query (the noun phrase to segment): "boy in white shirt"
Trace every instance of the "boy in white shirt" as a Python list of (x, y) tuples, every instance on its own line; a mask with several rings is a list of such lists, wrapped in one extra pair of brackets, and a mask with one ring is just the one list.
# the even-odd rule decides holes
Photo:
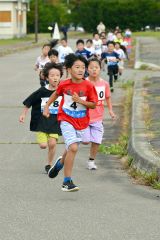
[(102, 45), (102, 40), (100, 38), (98, 33), (94, 33), (93, 36), (93, 46), (95, 50), (95, 55), (96, 53), (97, 57), (100, 57), (102, 52), (102, 47), (101, 49)]
[(91, 55), (93, 55), (95, 51), (94, 46), (93, 48), (93, 43), (92, 39), (88, 39), (87, 41), (86, 39), (86, 44), (85, 49), (91, 53)]
[(70, 48), (72, 47), (69, 47), (66, 39), (64, 38), (62, 39), (61, 40), (61, 44), (57, 49), (57, 50), (59, 54), (59, 61), (60, 63), (64, 63), (65, 58), (68, 54), (73, 53), (74, 53), (72, 49)]

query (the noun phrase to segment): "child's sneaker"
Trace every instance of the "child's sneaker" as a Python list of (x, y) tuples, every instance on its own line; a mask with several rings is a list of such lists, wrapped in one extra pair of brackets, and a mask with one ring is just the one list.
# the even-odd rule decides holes
[(46, 165), (45, 168), (46, 173), (48, 173), (49, 169), (50, 171), (51, 165)]
[(111, 92), (114, 92), (114, 88), (112, 87), (110, 87)]
[(95, 164), (94, 160), (88, 160), (87, 163), (87, 168), (90, 170), (96, 170), (97, 168), (96, 164)]
[(64, 182), (63, 183), (61, 190), (65, 192), (72, 192), (80, 190), (79, 189), (73, 182), (71, 179), (70, 181)]
[(61, 167), (57, 165), (61, 164), (60, 163), (61, 158), (62, 160), (62, 156), (58, 157), (58, 158), (53, 166), (49, 169), (48, 174), (48, 175), (50, 178), (54, 178), (58, 175), (59, 171), (63, 168), (63, 164)]

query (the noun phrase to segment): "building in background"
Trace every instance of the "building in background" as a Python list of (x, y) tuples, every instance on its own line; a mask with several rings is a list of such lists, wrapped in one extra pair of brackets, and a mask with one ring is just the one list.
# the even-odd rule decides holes
[(29, 0), (0, 0), (0, 39), (6, 39), (16, 37), (20, 38), (21, 37), (25, 36), (27, 32), (27, 20), (26, 22), (27, 15), (27, 11), (29, 11)]

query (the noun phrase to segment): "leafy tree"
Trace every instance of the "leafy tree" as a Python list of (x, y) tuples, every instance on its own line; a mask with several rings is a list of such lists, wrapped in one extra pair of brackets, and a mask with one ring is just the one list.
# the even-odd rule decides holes
[[(68, 22), (68, 18), (67, 9), (66, 5), (61, 3), (59, 5), (57, 0), (57, 4), (55, 1), (55, 4), (50, 3), (47, 1), (43, 0), (39, 0), (38, 3), (38, 18), (39, 32), (47, 32), (48, 27), (50, 23), (56, 22), (60, 25), (67, 24)], [(30, 3), (31, 10), (28, 14), (27, 24), (28, 32), (34, 32), (34, 17), (35, 5), (35, 1), (33, 0), (31, 0), (31, 5)]]

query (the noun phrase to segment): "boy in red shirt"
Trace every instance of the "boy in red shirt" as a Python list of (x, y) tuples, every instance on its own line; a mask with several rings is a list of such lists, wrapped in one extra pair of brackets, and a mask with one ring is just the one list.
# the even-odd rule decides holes
[(71, 79), (66, 80), (60, 83), (56, 91), (51, 96), (45, 107), (43, 114), (47, 117), (49, 116), (49, 111), (48, 111), (50, 104), (56, 100), (58, 96), (62, 96), (62, 100), (59, 109), (58, 115), (58, 119), (60, 123), (61, 130), (63, 135), (66, 147), (66, 150), (63, 155), (62, 159), (58, 160), (48, 173), (49, 177), (53, 178), (57, 176), (59, 171), (61, 170), (64, 163), (64, 179), (62, 189), (64, 191), (70, 192), (80, 190), (73, 182), (71, 177), (74, 160), (78, 149), (78, 143), (82, 141), (82, 137), (84, 130), (88, 127), (89, 123), (89, 108), (95, 108), (97, 100), (97, 94), (94, 86), (90, 82), (83, 79), (86, 66), (87, 68), (87, 61), (82, 55), (68, 54), (65, 59), (65, 66), (71, 76)]

